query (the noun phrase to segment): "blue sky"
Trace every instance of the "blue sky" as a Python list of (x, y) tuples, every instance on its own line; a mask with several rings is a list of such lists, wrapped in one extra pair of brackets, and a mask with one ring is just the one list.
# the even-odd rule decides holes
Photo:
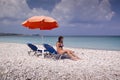
[[(32, 34), (51, 35), (120, 35), (120, 0), (0, 0), (0, 33), (13, 33)], [(51, 30), (52, 31), (50, 31), (30, 30), (21, 26), (21, 23), (28, 18), (32, 16), (37, 16), (35, 15), (39, 16), (43, 15), (50, 16), (54, 18), (58, 21), (59, 25), (59, 28)]]

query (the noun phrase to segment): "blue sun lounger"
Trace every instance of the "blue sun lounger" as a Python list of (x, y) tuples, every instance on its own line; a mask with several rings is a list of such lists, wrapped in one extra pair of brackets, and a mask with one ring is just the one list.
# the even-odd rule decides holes
[(65, 54), (62, 55), (58, 53), (57, 52), (53, 47), (48, 44), (43, 44), (44, 48), (49, 52), (49, 55), (48, 56), (54, 59), (58, 59), (56, 60), (63, 58), (61, 57)]
[[(29, 43), (27, 43), (28, 47), (32, 50), (28, 51), (29, 56), (31, 52), (34, 52), (34, 56), (35, 55), (37, 56), (42, 55), (42, 50), (38, 49), (38, 47), (33, 44)], [(46, 50), (43, 51), (46, 52)], [(39, 54), (38, 55), (38, 53), (39, 53)]]

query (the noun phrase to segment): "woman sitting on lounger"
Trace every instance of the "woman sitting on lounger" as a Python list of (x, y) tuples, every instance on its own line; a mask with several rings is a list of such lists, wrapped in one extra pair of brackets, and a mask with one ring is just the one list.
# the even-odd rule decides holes
[(57, 50), (58, 53), (61, 54), (67, 53), (69, 57), (73, 60), (79, 60), (81, 58), (77, 57), (74, 53), (73, 55), (73, 51), (65, 49), (63, 49), (63, 45), (64, 47), (63, 42), (63, 37), (61, 36), (59, 36), (58, 41), (56, 44)]

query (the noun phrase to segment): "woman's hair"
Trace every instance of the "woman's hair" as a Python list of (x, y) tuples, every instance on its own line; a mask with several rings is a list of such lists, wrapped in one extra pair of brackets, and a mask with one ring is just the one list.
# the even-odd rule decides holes
[(62, 42), (62, 43), (64, 42), (60, 40), (63, 39), (63, 36), (59, 36), (58, 38), (58, 42)]

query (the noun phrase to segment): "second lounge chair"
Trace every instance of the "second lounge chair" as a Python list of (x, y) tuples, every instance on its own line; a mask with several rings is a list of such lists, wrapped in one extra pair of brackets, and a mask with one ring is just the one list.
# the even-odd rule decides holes
[(43, 44), (44, 48), (49, 52), (49, 55), (48, 56), (54, 59), (58, 59), (57, 60), (62, 58), (64, 55), (65, 54), (62, 55), (58, 53), (57, 52), (53, 47), (48, 44)]

